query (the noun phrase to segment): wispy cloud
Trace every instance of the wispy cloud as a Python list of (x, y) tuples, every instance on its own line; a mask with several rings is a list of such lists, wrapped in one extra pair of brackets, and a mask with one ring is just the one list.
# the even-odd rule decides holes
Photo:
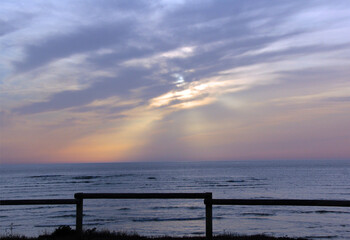
[[(103, 160), (125, 160), (160, 159), (166, 155), (161, 149), (166, 149), (174, 160), (180, 149), (184, 149), (180, 158), (197, 159), (208, 159), (217, 156), (222, 159), (255, 158), (259, 152), (248, 154), (253, 143), (268, 158), (273, 156), (273, 143), (286, 141), (285, 150), (277, 153), (281, 156), (292, 157), (296, 144), (296, 136), (286, 134), (295, 131), (302, 135), (307, 126), (325, 133), (316, 136), (330, 136), (329, 141), (339, 142), (343, 137), (334, 126), (343, 124), (349, 116), (338, 112), (348, 107), (350, 50), (349, 31), (349, 2), (340, 0), (330, 3), (322, 1), (301, 1), (285, 2), (209, 1), (98, 1), (77, 1), (73, 3), (65, 1), (40, 1), (22, 2), (20, 10), (13, 1), (3, 1), (0, 10), (0, 87), (2, 146), (6, 149), (4, 159), (27, 159), (31, 161), (49, 158), (83, 161), (87, 157), (92, 161)], [(331, 131), (323, 128), (327, 125), (313, 124), (321, 116), (329, 119)], [(255, 137), (268, 133), (270, 144), (259, 144)], [(276, 123), (280, 124), (280, 134), (270, 127)], [(39, 150), (42, 143), (50, 144), (49, 150)], [(35, 144), (27, 144), (33, 136), (38, 136)], [(328, 116), (335, 111), (337, 112), (337, 121)], [(300, 121), (293, 117), (293, 112), (300, 114)], [(342, 150), (343, 156), (350, 156), (348, 150)], [(209, 151), (198, 154), (203, 147)], [(333, 152), (336, 147), (332, 145), (328, 152)], [(235, 155), (233, 149), (240, 153)]]

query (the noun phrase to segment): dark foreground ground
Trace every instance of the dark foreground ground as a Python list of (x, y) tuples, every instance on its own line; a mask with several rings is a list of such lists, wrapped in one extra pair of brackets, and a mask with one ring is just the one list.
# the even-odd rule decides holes
[[(165, 236), (149, 237), (141, 236), (136, 234), (124, 233), (118, 233), (106, 231), (95, 231), (95, 229), (87, 230), (81, 235), (77, 236), (74, 230), (67, 226), (62, 226), (58, 228), (51, 234), (40, 235), (39, 237), (31, 238), (23, 236), (1, 236), (0, 240), (76, 240), (74, 239), (81, 240), (205, 240), (205, 237), (173, 237)], [(263, 235), (253, 235), (249, 236), (233, 235), (228, 234), (222, 235), (214, 236), (213, 240), (308, 240), (304, 238), (275, 237)]]

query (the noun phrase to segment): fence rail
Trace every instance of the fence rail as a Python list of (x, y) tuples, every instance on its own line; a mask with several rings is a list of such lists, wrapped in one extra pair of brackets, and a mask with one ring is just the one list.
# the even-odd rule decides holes
[(77, 199), (77, 198), (86, 199), (204, 199), (209, 195), (207, 194), (211, 195), (211, 193), (77, 193), (73, 196)]
[(314, 206), (335, 207), (350, 207), (350, 201), (334, 200), (313, 200), (291, 199), (213, 199), (212, 202), (213, 205), (265, 205), (288, 206)]
[(0, 205), (67, 205), (71, 204), (72, 205), (77, 204), (77, 200), (75, 199), (31, 199), (29, 200), (0, 200)]
[(83, 203), (83, 199), (203, 199), (206, 207), (206, 236), (208, 239), (212, 239), (212, 203), (211, 205), (212, 197), (212, 193), (206, 192), (208, 193), (78, 193), (74, 194), (75, 199), (81, 202), (81, 209), (77, 210), (76, 223), (76, 227), (77, 231), (82, 231), (83, 219), (83, 212), (82, 207)]
[(334, 207), (350, 207), (350, 200), (315, 200), (293, 199), (213, 199), (211, 191), (206, 193), (74, 193), (74, 199), (40, 199), (18, 200), (0, 200), (0, 205), (52, 205), (69, 204), (76, 205), (76, 230), (78, 233), (82, 233), (83, 219), (83, 200), (86, 199), (200, 199), (204, 200), (206, 216), (206, 239), (211, 240), (213, 236), (212, 227), (213, 229), (212, 220), (212, 205), (248, 205), (283, 206), (311, 206)]

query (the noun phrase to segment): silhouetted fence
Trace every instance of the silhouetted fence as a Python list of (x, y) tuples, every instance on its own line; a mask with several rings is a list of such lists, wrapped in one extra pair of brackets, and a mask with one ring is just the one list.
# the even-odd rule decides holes
[(311, 200), (289, 199), (213, 199), (212, 202), (213, 205), (256, 205), (289, 206), (314, 206), (335, 207), (350, 207), (350, 201), (334, 200)]
[(0, 200), (0, 205), (45, 205), (76, 204), (76, 230), (78, 233), (82, 233), (83, 221), (83, 200), (86, 199), (202, 199), (204, 200), (206, 216), (206, 239), (211, 240), (213, 236), (212, 209), (212, 205), (258, 205), (281, 206), (311, 206), (334, 207), (350, 207), (350, 200), (311, 200), (289, 199), (212, 199), (212, 193), (209, 192), (205, 193), (76, 193), (74, 196), (75, 199), (46, 199), (24, 200)]
[(77, 200), (75, 199), (35, 199), (31, 200), (0, 200), (0, 205), (67, 205), (72, 204), (70, 205), (77, 204)]

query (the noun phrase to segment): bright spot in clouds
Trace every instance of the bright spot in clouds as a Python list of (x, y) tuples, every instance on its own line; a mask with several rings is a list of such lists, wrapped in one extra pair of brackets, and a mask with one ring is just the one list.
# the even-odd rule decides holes
[(182, 75), (178, 74), (174, 74), (172, 75), (176, 80), (175, 79), (174, 84), (177, 84), (175, 85), (179, 87), (182, 86), (185, 82), (185, 81)]
[(16, 1), (4, 0), (0, 6), (0, 138), (1, 162), (66, 162), (202, 160), (287, 159), (350, 159), (350, 82), (348, 77), (350, 73), (350, 2), (345, 0), (325, 1), (258, 1), (186, 1), (88, 1), (72, 3), (68, 1), (23, 1), (20, 12)]

